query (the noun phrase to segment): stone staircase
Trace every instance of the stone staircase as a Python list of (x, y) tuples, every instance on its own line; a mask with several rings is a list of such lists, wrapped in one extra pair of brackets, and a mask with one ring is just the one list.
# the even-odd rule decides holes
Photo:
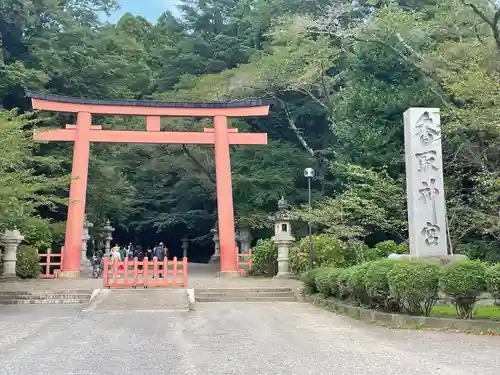
[(194, 298), (196, 302), (290, 302), (297, 301), (296, 295), (291, 288), (281, 287), (275, 288), (223, 288), (195, 289), (194, 292)]
[(190, 307), (188, 294), (188, 290), (183, 288), (150, 288), (146, 289), (142, 288), (133, 289), (123, 288), (125, 289), (114, 288), (109, 289), (102, 289), (97, 292), (92, 300), (83, 310), (85, 312), (110, 312), (131, 311), (140, 312), (163, 311), (188, 311)]
[(88, 290), (68, 290), (46, 291), (0, 291), (0, 305), (6, 305), (45, 304), (83, 304), (88, 303), (94, 291), (90, 289)]

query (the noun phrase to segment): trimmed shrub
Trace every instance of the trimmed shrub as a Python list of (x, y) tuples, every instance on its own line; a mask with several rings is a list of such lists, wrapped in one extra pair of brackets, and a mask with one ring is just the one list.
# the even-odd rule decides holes
[(391, 297), (396, 301), (403, 304), (404, 309), (410, 314), (429, 316), (431, 311), (437, 300), (438, 296), (439, 279), (441, 272), (441, 267), (436, 264), (418, 261), (410, 261), (406, 262), (395, 262), (392, 268), (387, 275)]
[(318, 292), (327, 297), (331, 295), (331, 291), (329, 274), (330, 272), (333, 268), (321, 268), (316, 272), (314, 276), (315, 280), (315, 285)]
[(326, 297), (338, 295), (338, 288), (337, 279), (340, 273), (344, 270), (342, 269), (331, 267), (319, 269), (315, 274), (315, 285), (318, 292), (322, 294)]
[(18, 247), (17, 255), (16, 272), (17, 276), (23, 279), (29, 279), (38, 277), (40, 273), (38, 250), (35, 248), (24, 245)]
[[(323, 235), (317, 235), (312, 237), (313, 245), (313, 268), (336, 267), (343, 267), (345, 264), (345, 247), (342, 241), (334, 237)], [(293, 246), (290, 251), (290, 266), (293, 273), (299, 275), (306, 271), (308, 267), (309, 257), (309, 240), (307, 236)]]
[(276, 244), (272, 240), (268, 238), (269, 239), (259, 239), (256, 244), (252, 249), (252, 274), (256, 275), (260, 275), (264, 276), (271, 277), (277, 274), (277, 260), (278, 250)]
[(479, 261), (468, 260), (459, 262), (446, 266), (440, 280), (442, 289), (444, 293), (451, 297), (454, 303), (459, 317), (465, 319), (470, 319), (472, 316), (473, 308), (479, 294), (484, 291), (486, 286), (485, 277), (486, 266), (483, 262)]
[(339, 279), (340, 275), (344, 272), (345, 269), (341, 268), (332, 268), (329, 274), (330, 281), (331, 295), (336, 297), (340, 297), (340, 290)]
[(343, 299), (348, 299), (351, 295), (351, 293), (349, 287), (349, 281), (351, 276), (352, 268), (351, 266), (350, 268), (342, 269), (337, 279), (338, 292), (338, 296)]
[(386, 258), (391, 254), (401, 254), (408, 253), (408, 246), (406, 242), (404, 242), (399, 245), (394, 242), (395, 241), (390, 240), (377, 243), (374, 250), (379, 258)]
[(365, 282), (366, 280), (366, 273), (371, 264), (372, 263), (369, 262), (350, 267), (349, 279), (348, 277), (347, 284), (348, 289), (351, 298), (363, 304), (369, 304), (370, 300), (366, 292)]
[(485, 278), (487, 290), (492, 296), (496, 302), (500, 299), (500, 264), (496, 264), (486, 269), (485, 274)]
[(316, 287), (315, 280), (315, 276), (317, 272), (321, 270), (322, 269), (312, 269), (314, 270), (307, 271), (303, 273), (300, 277), (300, 282), (301, 280), (304, 284), (304, 291), (303, 289), (304, 294), (308, 295), (310, 294), (314, 294), (318, 292)]
[(365, 286), (367, 295), (371, 298), (372, 302), (376, 307), (383, 308), (386, 310), (394, 310), (391, 302), (388, 274), (395, 264), (394, 260), (388, 260), (387, 259), (375, 261), (370, 263), (366, 271), (365, 278)]

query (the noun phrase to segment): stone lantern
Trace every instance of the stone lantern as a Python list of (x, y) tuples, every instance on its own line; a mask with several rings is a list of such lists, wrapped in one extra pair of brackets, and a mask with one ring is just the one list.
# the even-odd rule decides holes
[(4, 245), (3, 268), (2, 277), (16, 277), (17, 250), (20, 243), (24, 240), (24, 236), (16, 229), (13, 230), (6, 230), (0, 237), (0, 242)]
[(211, 229), (212, 237), (213, 235), (212, 239), (214, 243), (215, 251), (210, 260), (210, 263), (219, 263), (220, 261), (220, 249), (219, 236), (217, 227)]
[(83, 234), (82, 243), (81, 266), (83, 268), (89, 265), (89, 262), (87, 258), (87, 244), (90, 239), (89, 230), (93, 227), (93, 223), (89, 222), (86, 215), (84, 217)]
[(275, 278), (289, 278), (293, 276), (290, 271), (289, 258), (289, 250), (290, 246), (294, 241), (295, 239), (292, 235), (291, 225), (292, 215), (289, 209), (289, 206), (283, 196), (278, 202), (278, 210), (271, 218), (274, 222), (274, 227), (275, 235), (271, 238), (278, 248), (278, 272)]
[(114, 233), (115, 228), (112, 227), (109, 220), (106, 220), (105, 226), (103, 228), (102, 232), (104, 237), (105, 247), (105, 255), (109, 257), (111, 246), (111, 242), (113, 238), (112, 235), (113, 231)]
[(252, 236), (249, 228), (245, 227), (239, 229), (238, 235), (238, 239), (240, 243), (240, 253), (246, 254), (249, 252), (251, 245), (252, 240)]
[(188, 238), (185, 238), (185, 237), (181, 239), (181, 247), (183, 251), (183, 258), (187, 257), (188, 245), (189, 247), (188, 242), (189, 242)]

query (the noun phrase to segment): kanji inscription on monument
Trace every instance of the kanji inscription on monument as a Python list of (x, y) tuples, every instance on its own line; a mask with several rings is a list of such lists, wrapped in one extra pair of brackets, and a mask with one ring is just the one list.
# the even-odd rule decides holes
[(404, 114), (404, 125), (408, 216), (410, 247), (410, 253), (418, 257), (447, 255), (446, 217), (442, 159), (440, 116), (438, 108), (410, 108)]

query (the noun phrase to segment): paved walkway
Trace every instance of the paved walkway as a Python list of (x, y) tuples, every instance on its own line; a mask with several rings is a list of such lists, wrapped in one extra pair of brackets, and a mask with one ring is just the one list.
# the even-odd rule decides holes
[[(270, 287), (298, 287), (297, 281), (291, 280), (278, 280), (266, 278), (249, 278), (245, 277), (237, 278), (216, 278), (217, 266), (209, 264), (203, 264), (191, 263), (189, 266), (189, 288), (247, 288)], [(0, 280), (0, 291), (54, 291), (68, 289), (76, 289), (80, 290), (91, 289), (98, 289), (102, 288), (102, 279), (83, 278), (77, 279), (67, 279), (45, 280), (41, 279), (21, 281), (23, 280)]]
[(186, 375), (190, 374), (217, 375), (233, 374), (244, 375), (307, 375), (423, 375), (499, 375), (500, 338), (469, 335), (409, 330), (392, 330), (368, 325), (321, 310), (305, 303), (255, 304), (221, 303), (197, 304), (197, 310), (189, 312), (143, 312), (125, 311), (117, 313), (90, 312), (81, 314), (75, 307), (60, 306), (0, 307), (0, 375), (46, 374), (57, 375), (165, 374)]

